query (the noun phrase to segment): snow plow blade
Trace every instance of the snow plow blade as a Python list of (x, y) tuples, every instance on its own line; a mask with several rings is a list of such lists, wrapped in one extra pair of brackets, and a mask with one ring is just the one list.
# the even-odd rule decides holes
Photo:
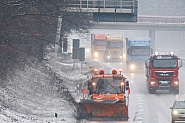
[(81, 114), (82, 119), (95, 120), (109, 120), (107, 121), (111, 120), (126, 121), (128, 120), (128, 108), (126, 104), (122, 101), (103, 100), (90, 100), (84, 99), (80, 101), (79, 104), (82, 111)]

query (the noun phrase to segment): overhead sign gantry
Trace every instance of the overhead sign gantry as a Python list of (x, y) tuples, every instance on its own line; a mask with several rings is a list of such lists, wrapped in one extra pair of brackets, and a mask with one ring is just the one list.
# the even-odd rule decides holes
[(69, 5), (70, 11), (73, 11), (78, 8), (82, 12), (88, 12), (93, 14), (93, 21), (98, 22), (137, 22), (137, 21), (138, 1), (136, 0), (72, 0)]

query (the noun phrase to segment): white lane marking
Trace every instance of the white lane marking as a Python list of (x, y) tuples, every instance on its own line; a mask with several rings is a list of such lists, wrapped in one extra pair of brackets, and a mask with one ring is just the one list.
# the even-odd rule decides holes
[(139, 96), (136, 98), (139, 100), (141, 100), (141, 97)]
[(142, 100), (137, 100), (137, 102), (142, 102)]
[(143, 112), (145, 110), (142, 108), (138, 110), (140, 111), (138, 112)]
[(136, 97), (140, 97), (140, 94), (138, 93), (137, 92)]
[(137, 107), (142, 108), (143, 108), (143, 105), (140, 105)]

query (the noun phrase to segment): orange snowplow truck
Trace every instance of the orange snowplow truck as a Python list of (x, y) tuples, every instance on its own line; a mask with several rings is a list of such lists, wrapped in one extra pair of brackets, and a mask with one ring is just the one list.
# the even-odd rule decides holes
[(129, 87), (129, 83), (123, 75), (121, 75), (122, 70), (117, 71), (113, 69), (111, 74), (104, 74), (104, 73), (103, 69), (98, 72), (96, 69), (92, 78), (88, 83), (88, 86), (87, 90), (83, 88), (83, 99), (81, 99), (79, 103), (82, 110), (82, 117), (83, 119), (94, 120), (122, 120), (127, 121), (129, 117), (128, 116), (128, 106), (130, 89)]

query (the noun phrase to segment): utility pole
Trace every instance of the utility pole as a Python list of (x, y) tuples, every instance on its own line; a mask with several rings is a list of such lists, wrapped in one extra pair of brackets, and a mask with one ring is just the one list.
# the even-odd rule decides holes
[(54, 70), (56, 70), (57, 66), (57, 59), (58, 49), (58, 45), (56, 44), (59, 44), (60, 36), (62, 24), (62, 16), (60, 15), (59, 14), (58, 19), (57, 30), (55, 44), (55, 48), (54, 61), (55, 65), (54, 63)]

